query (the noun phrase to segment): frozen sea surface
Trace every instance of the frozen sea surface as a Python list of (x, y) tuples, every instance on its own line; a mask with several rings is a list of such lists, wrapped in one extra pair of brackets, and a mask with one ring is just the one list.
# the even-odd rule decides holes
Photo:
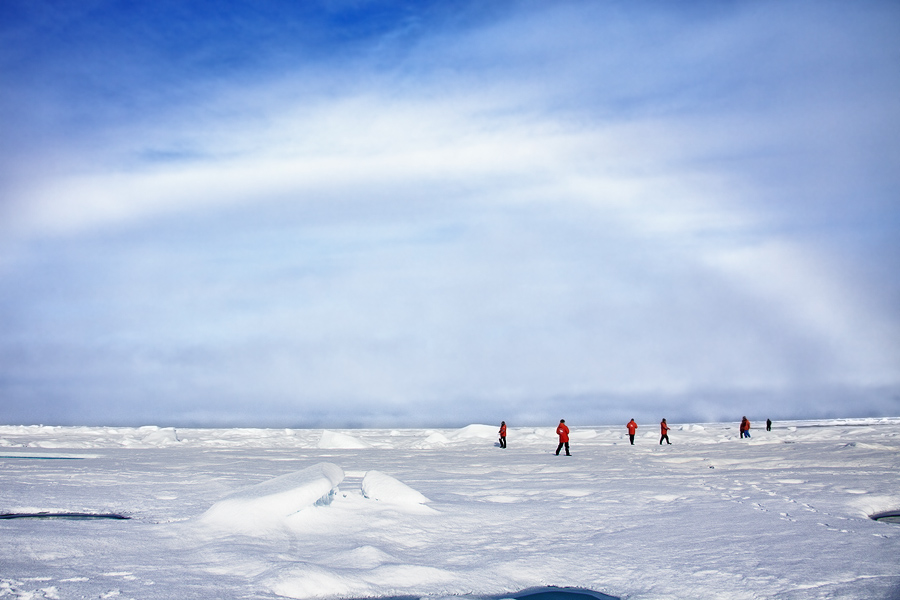
[(473, 425), (457, 430), (310, 430), (115, 428), (0, 426), (0, 514), (70, 513), (123, 515), (131, 519), (0, 519), (0, 599), (79, 598), (208, 599), (448, 597), (503, 598), (525, 590), (550, 586), (583, 588), (625, 599), (751, 599), (900, 598), (900, 525), (870, 519), (874, 514), (900, 510), (900, 418), (778, 423), (771, 433), (754, 428), (751, 440), (738, 440), (737, 424), (673, 424), (670, 446), (658, 446), (658, 424), (641, 424), (635, 446), (630, 446), (623, 427), (587, 427), (572, 423), (572, 457), (555, 456), (554, 428), (510, 428), (508, 450), (497, 447), (495, 425)]

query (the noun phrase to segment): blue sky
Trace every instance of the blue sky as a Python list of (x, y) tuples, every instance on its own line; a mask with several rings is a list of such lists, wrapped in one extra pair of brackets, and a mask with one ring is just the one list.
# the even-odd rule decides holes
[(640, 422), (862, 416), (900, 414), (900, 9), (893, 2), (414, 2), (22, 2), (0, 7), (0, 422), (31, 424), (336, 427), (453, 426), (504, 419), (512, 425)]

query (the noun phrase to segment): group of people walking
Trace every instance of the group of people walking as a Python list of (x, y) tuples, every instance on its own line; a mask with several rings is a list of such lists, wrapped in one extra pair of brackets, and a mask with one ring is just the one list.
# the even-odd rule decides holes
[[(569, 430), (565, 423), (565, 419), (561, 419), (555, 433), (559, 436), (559, 444), (556, 451), (557, 456), (560, 452), (564, 447), (566, 456), (571, 456), (569, 446)], [(505, 421), (501, 421), (499, 432), (499, 444), (501, 448), (507, 448), (506, 435), (507, 437), (507, 426)]]
[[(557, 430), (557, 435), (559, 435), (560, 443), (555, 454), (559, 455), (560, 449), (565, 445), (566, 455), (570, 455), (568, 440), (569, 430), (562, 419)], [(661, 431), (660, 444), (661, 446), (664, 440), (667, 444), (671, 445), (668, 436), (668, 432), (670, 429), (664, 417), (660, 424)], [(629, 436), (630, 444), (634, 446), (634, 440), (638, 426), (633, 417), (626, 426)]]
[[(741, 439), (746, 438), (751, 438), (750, 433), (751, 426), (750, 422), (746, 416), (744, 416), (741, 421), (740, 428), (740, 435)], [(772, 425), (771, 419), (766, 419), (766, 431), (771, 431)]]
[[(668, 445), (672, 445), (668, 437), (668, 432), (670, 428), (667, 424), (666, 420), (664, 417), (660, 423), (661, 435), (659, 444), (662, 445), (664, 440)], [(638, 427), (633, 417), (626, 426), (628, 431), (630, 444), (634, 445), (635, 434)]]
[[(559, 438), (559, 443), (555, 453), (558, 456), (564, 447), (566, 456), (571, 456), (569, 444), (569, 429), (562, 418), (555, 432)], [(749, 431), (751, 427), (750, 422), (745, 415), (740, 422), (740, 438), (751, 438)], [(665, 443), (671, 445), (668, 435), (669, 427), (664, 417), (660, 423), (661, 434), (659, 444)], [(630, 444), (634, 445), (635, 436), (638, 426), (634, 419), (631, 419), (626, 426), (629, 436)], [(501, 449), (506, 447), (507, 424), (502, 420), (499, 432), (499, 441)], [(772, 421), (767, 418), (766, 425), (766, 430), (771, 432)]]

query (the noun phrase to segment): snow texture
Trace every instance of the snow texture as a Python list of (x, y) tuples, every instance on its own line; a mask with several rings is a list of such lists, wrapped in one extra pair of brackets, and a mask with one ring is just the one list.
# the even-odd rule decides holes
[(457, 430), (274, 430), (0, 426), (0, 513), (115, 513), (131, 520), (0, 519), (0, 600), (49, 598), (224, 599), (427, 597), (498, 597), (541, 586), (569, 586), (591, 589), (629, 600), (900, 599), (900, 525), (871, 520), (872, 514), (900, 509), (900, 418), (778, 422), (770, 433), (755, 426), (750, 440), (740, 440), (736, 423), (671, 424), (671, 446), (659, 446), (657, 423), (642, 423), (632, 447), (624, 427), (591, 427), (570, 423), (573, 457), (555, 456), (555, 427), (509, 427), (507, 450), (496, 446), (497, 425), (473, 425)]

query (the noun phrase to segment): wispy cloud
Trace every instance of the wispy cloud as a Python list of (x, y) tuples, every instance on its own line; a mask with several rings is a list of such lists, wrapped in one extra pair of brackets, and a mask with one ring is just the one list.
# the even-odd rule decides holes
[[(570, 3), (467, 12), (443, 26), (429, 10), (389, 16), (368, 30), (344, 8), (312, 20), (330, 27), (311, 42), (273, 45), (251, 65), (204, 65), (204, 43), (184, 42), (190, 65), (164, 78), (166, 92), (142, 89), (169, 61), (150, 38), (142, 55), (157, 57), (132, 79), (109, 64), (134, 106), (79, 90), (79, 111), (96, 99), (103, 108), (82, 128), (73, 123), (22, 150), (0, 154), (0, 167), (11, 173), (2, 207), (2, 261), (3, 389), (17, 399), (31, 386), (74, 414), (103, 415), (115, 397), (122, 403), (119, 420), (150, 419), (276, 422), (297, 411), (309, 422), (454, 422), (492, 418), (545, 419), (568, 407), (593, 420), (625, 403), (697, 418), (723, 418), (739, 403), (829, 391), (834, 411), (844, 390), (868, 391), (863, 411), (883, 412), (900, 385), (895, 241), (897, 124), (895, 8), (875, 2), (857, 10), (798, 3), (675, 8)], [(312, 32), (301, 18), (282, 28), (265, 15), (240, 13), (228, 27)], [(166, 398), (158, 412), (134, 412), (150, 398)], [(257, 416), (241, 408), (252, 399), (266, 408)], [(19, 139), (37, 126), (28, 111)]]

